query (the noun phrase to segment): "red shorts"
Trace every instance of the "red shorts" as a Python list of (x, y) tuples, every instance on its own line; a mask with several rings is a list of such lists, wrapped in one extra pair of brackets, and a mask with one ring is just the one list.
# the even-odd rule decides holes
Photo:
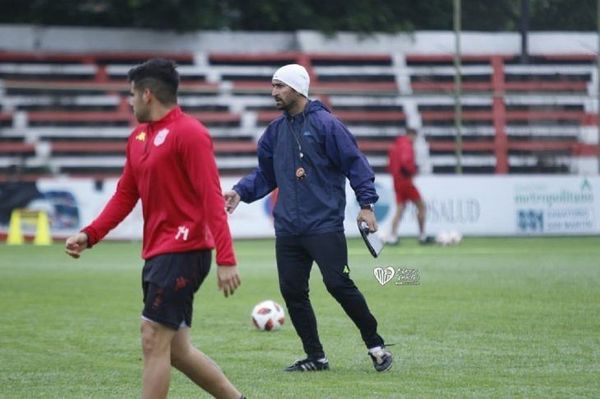
[(412, 179), (394, 179), (394, 186), (396, 197), (396, 203), (404, 203), (410, 201), (414, 203), (421, 200), (421, 196), (418, 190), (413, 183)]

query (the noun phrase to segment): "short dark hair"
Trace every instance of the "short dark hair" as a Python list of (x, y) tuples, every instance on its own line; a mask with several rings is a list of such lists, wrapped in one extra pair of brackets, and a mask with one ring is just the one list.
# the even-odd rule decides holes
[(177, 92), (180, 80), (179, 75), (176, 69), (177, 65), (172, 61), (167, 59), (155, 58), (147, 61), (130, 69), (127, 76), (129, 82), (133, 82), (136, 89), (149, 89), (162, 104), (169, 105), (177, 103)]
[(415, 135), (415, 137), (418, 133), (416, 129), (411, 127), (407, 127), (406, 130), (405, 134), (408, 135)]

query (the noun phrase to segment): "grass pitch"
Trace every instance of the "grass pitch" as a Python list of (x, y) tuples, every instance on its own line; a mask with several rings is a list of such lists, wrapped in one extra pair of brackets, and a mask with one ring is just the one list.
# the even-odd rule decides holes
[[(458, 247), (419, 247), (413, 239), (404, 239), (401, 246), (385, 248), (380, 258), (372, 259), (359, 241), (349, 240), (351, 276), (365, 295), (384, 336), (396, 358), (392, 371), (379, 375), (373, 370), (356, 328), (325, 290), (316, 267), (312, 271), (311, 294), (319, 322), (320, 334), (332, 367), (329, 372), (297, 374), (284, 373), (281, 369), (302, 355), (301, 345), (288, 319), (282, 330), (269, 334), (253, 330), (249, 314), (254, 304), (266, 298), (282, 302), (277, 285), (273, 240), (237, 241), (236, 246), (243, 285), (232, 298), (225, 299), (217, 290), (214, 269), (195, 299), (194, 343), (215, 359), (238, 387), (250, 398), (538, 398), (597, 397), (600, 387), (600, 237), (573, 237), (569, 238), (468, 238)], [(141, 303), (139, 243), (102, 243), (75, 261), (67, 257), (59, 244), (49, 247), (0, 247), (0, 398), (139, 398), (142, 365), (138, 331)], [(420, 277), (418, 285), (400, 284), (397, 277), (383, 286), (373, 276), (375, 266), (414, 269)], [(208, 397), (174, 369), (170, 393), (171, 399)]]

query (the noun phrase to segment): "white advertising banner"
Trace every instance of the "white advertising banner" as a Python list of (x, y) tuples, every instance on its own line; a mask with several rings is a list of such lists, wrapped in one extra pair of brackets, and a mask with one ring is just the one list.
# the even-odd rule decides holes
[[(455, 230), (465, 235), (489, 236), (500, 235), (510, 236), (527, 235), (579, 235), (600, 234), (600, 177), (568, 176), (449, 176), (420, 176), (414, 181), (427, 205), (427, 234), (434, 235), (441, 231)], [(110, 179), (98, 184), (92, 180), (58, 178), (38, 180), (37, 187), (42, 197), (32, 202), (31, 206), (48, 210), (52, 223), (52, 232), (56, 237), (68, 235), (91, 222), (103, 207), (115, 190), (117, 179)], [(241, 203), (229, 220), (234, 238), (247, 238), (270, 237), (274, 235), (271, 214), (274, 199), (271, 194), (252, 204)], [(382, 233), (388, 232), (395, 209), (395, 197), (391, 176), (382, 174), (376, 176), (376, 185), (380, 198), (376, 206), (376, 213)], [(111, 239), (140, 239), (142, 235), (142, 216), (140, 203), (134, 210), (107, 238)], [(359, 209), (352, 191), (348, 184), (345, 228), (348, 236), (359, 236), (355, 219)], [(400, 226), (399, 236), (417, 235), (416, 209), (412, 206), (408, 206)], [(240, 179), (226, 176), (222, 181), (223, 190), (228, 190)], [(2, 230), (6, 231), (7, 226), (2, 226)]]
[[(463, 234), (487, 236), (494, 235), (545, 235), (600, 234), (600, 177), (568, 176), (563, 177), (545, 176), (429, 176), (419, 177), (414, 181), (427, 205), (427, 232), (432, 235), (445, 230), (457, 230)], [(395, 199), (391, 177), (382, 174), (376, 178), (378, 191), (381, 197), (376, 208), (382, 229), (387, 232), (393, 216)], [(399, 229), (399, 235), (416, 235), (418, 231), (416, 217), (416, 209), (412, 206), (407, 209)]]

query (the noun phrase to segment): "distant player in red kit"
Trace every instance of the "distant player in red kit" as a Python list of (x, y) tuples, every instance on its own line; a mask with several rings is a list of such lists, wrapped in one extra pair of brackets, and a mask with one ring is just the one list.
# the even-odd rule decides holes
[(386, 241), (390, 244), (398, 244), (397, 231), (408, 201), (413, 202), (417, 209), (417, 216), (419, 231), (419, 243), (424, 244), (431, 243), (433, 240), (425, 235), (426, 208), (420, 193), (413, 183), (413, 177), (417, 174), (418, 170), (415, 160), (414, 146), (414, 142), (418, 132), (412, 128), (407, 128), (405, 135), (399, 136), (389, 150), (388, 155), (388, 171), (392, 174), (396, 198), (397, 205), (395, 214), (393, 218), (390, 233)]
[(144, 306), (141, 318), (141, 341), (144, 361), (142, 399), (163, 399), (167, 397), (172, 366), (179, 370), (197, 385), (217, 398), (236, 399), (244, 398), (214, 362), (192, 345), (190, 332), (194, 295), (209, 272), (212, 249), (216, 247), (217, 277), (218, 287), (229, 297), (240, 284), (232, 242), (224, 206), (219, 176), (208, 131), (198, 120), (182, 112), (177, 103), (179, 75), (173, 62), (165, 59), (153, 59), (131, 69), (128, 74), (133, 112), (140, 124), (129, 136), (126, 152), (126, 162), (115, 192), (97, 218), (80, 232), (66, 239), (66, 253), (78, 259), (82, 251), (95, 245), (130, 213), (139, 199), (142, 203), (144, 224), (142, 257), (146, 260), (141, 274)]

